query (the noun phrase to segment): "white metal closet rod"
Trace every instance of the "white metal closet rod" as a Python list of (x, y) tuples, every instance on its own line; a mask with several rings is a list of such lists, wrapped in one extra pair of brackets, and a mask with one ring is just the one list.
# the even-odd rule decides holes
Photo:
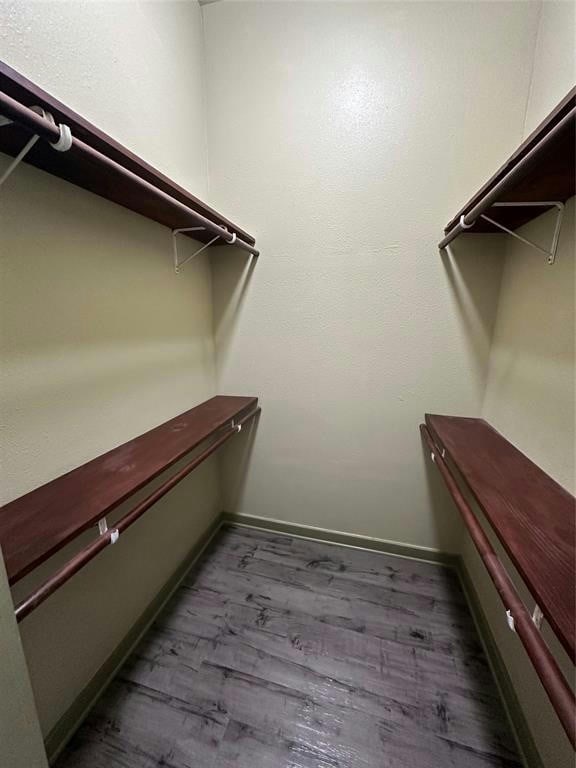
[[(221, 237), (224, 242), (231, 243), (255, 256), (259, 256), (259, 251), (249, 244), (239, 238), (234, 239), (234, 234), (164, 192), (152, 184), (84, 142), (76, 136), (72, 136), (72, 146), (70, 151), (81, 153), (92, 161), (129, 180), (145, 189), (169, 205), (180, 214), (188, 219), (192, 219), (210, 232)], [(0, 92), (0, 113), (22, 127), (29, 130), (52, 143), (57, 142), (61, 134), (60, 127), (4, 93)]]

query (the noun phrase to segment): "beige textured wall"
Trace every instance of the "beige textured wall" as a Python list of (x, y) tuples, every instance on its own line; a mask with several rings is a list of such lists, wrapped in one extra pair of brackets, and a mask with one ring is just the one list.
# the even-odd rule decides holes
[(58, 0), (54, 2), (39, 0), (1, 0), (0, 57), (154, 166), (201, 198), (206, 199), (207, 173), (203, 37), (201, 11), (196, 0)]
[[(567, 204), (556, 265), (548, 266), (543, 255), (513, 239), (505, 237), (506, 258), (482, 415), (539, 465), (572, 493), (576, 493), (575, 420), (575, 271), (574, 197)], [(549, 703), (518, 638), (507, 629), (502, 605), (468, 538), (463, 538), (463, 549), (466, 565), (476, 585), (493, 632), (507, 666), (545, 768), (571, 768), (574, 763), (573, 751)], [(574, 4), (561, 2), (544, 2), (542, 9), (524, 134), (530, 133), (576, 82), (574, 43), (576, 36)], [(544, 244), (549, 244), (554, 223), (554, 213), (546, 213), (521, 229), (521, 235)], [(574, 684), (574, 668), (546, 625), (543, 631), (568, 679)], [(509, 568), (528, 606), (534, 605), (519, 577)], [(506, 562), (501, 547), (496, 547)]]
[[(209, 263), (199, 257), (178, 277), (173, 272), (170, 233), (166, 228), (29, 167), (21, 166), (3, 189), (0, 210), (0, 277), (2, 472), (2, 501), (9, 500), (192, 407), (216, 393)], [(4, 30), (0, 42), (1, 57), (198, 195), (206, 192), (206, 168), (201, 17), (197, 3), (3, 2)], [(216, 463), (209, 461), (154, 508), (150, 513), (20, 626), (43, 732), (47, 734), (186, 556), (220, 508)], [(66, 557), (67, 551), (18, 586), (17, 597)]]
[(544, 0), (541, 5), (537, 42), (534, 55), (534, 67), (525, 119), (525, 137), (534, 130), (537, 126), (575, 85), (576, 79), (576, 4), (571, 0)]
[(12, 611), (12, 600), (8, 585), (3, 561), (0, 556), (0, 644), (1, 652), (0, 675), (0, 764), (9, 768), (46, 768), (47, 764), (27, 670), (15, 620)]
[[(502, 283), (497, 321), (490, 358), (489, 375), (483, 409), (483, 416), (572, 493), (576, 492), (575, 419), (575, 314), (574, 197), (566, 204), (556, 263), (552, 266), (547, 265), (545, 256), (514, 239), (507, 240), (505, 268)], [(522, 228), (521, 234), (528, 239), (548, 245), (557, 217), (552, 210)]]
[[(219, 260), (215, 269), (215, 324), (219, 389), (224, 392), (259, 391), (264, 407), (245, 484), (227, 476), (226, 506), (228, 510), (433, 547), (454, 549), (455, 514), (451, 508), (430, 502), (435, 479), (426, 477), (418, 426), (425, 412), (480, 413), (502, 260), (495, 245), (490, 256), (476, 239), (477, 256), (457, 247), (455, 262), (444, 264), (436, 248), (446, 220), (521, 140), (537, 22), (538, 5), (519, 3), (241, 3), (205, 5), (210, 192), (215, 203), (243, 221), (256, 223), (263, 257), (250, 274), (244, 261)], [(231, 299), (230, 287), (244, 274), (244, 284)]]

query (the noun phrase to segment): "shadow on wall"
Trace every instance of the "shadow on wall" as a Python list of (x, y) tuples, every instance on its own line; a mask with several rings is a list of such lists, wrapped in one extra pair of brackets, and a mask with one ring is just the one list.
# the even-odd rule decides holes
[[(479, 235), (459, 237), (441, 255), (450, 291), (454, 301), (454, 316), (461, 327), (465, 346), (464, 352), (473, 374), (472, 380), (476, 382), (477, 392), (476, 403), (481, 404), (484, 398), (488, 377), (490, 351), (497, 319), (498, 303), (505, 260), (505, 237), (480, 234)], [(455, 506), (436, 468), (431, 461), (427, 447), (422, 444), (425, 467), (427, 493), (432, 511), (438, 546), (444, 552), (459, 553), (463, 528)], [(468, 412), (451, 415), (479, 416), (480, 413)]]
[(423, 459), (425, 465), (426, 487), (437, 537), (437, 547), (442, 552), (450, 554), (459, 554), (461, 549), (461, 540), (463, 528), (459, 514), (452, 498), (430, 456), (430, 452), (420, 436)]
[(490, 350), (496, 323), (499, 297), (504, 267), (506, 242), (502, 235), (479, 234), (471, 236), (461, 236), (441, 253), (449, 285), (453, 296), (458, 317), (463, 328), (469, 362), (474, 369), (475, 379), (480, 387), (479, 402), (483, 400), (487, 379)]
[(260, 412), (244, 426), (242, 432), (234, 439), (228, 442), (219, 455), (219, 469), (222, 480), (221, 486), (223, 490), (223, 511), (234, 514), (240, 506), (240, 501), (243, 495), (251, 457), (259, 423), (262, 413)]
[(214, 248), (211, 258), (212, 269), (213, 327), (217, 370), (220, 375), (222, 362), (227, 359), (229, 349), (237, 323), (237, 319), (241, 311), (250, 281), (256, 264), (257, 258), (243, 250), (227, 246), (219, 248)]

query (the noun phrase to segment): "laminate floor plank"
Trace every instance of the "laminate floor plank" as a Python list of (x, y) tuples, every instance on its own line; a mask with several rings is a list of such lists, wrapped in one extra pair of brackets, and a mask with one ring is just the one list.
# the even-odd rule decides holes
[[(320, 593), (376, 602), (379, 606), (393, 604), (417, 611), (424, 610), (457, 615), (461, 606), (465, 605), (465, 600), (457, 580), (453, 575), (435, 583), (430, 580), (420, 579), (420, 586), (405, 573), (390, 580), (390, 566), (383, 566), (379, 581), (377, 573), (371, 574), (371, 580), (362, 579), (359, 573), (355, 579), (351, 571), (342, 572), (318, 569), (315, 564), (320, 558), (309, 562), (307, 558), (296, 564), (266, 559), (266, 553), (258, 550), (248, 554), (220, 550), (210, 561), (204, 561), (205, 567), (202, 571), (226, 570), (235, 573), (253, 574)], [(399, 558), (381, 555), (387, 559), (402, 562)], [(440, 567), (426, 564), (415, 563), (429, 568)], [(394, 571), (401, 570), (395, 561)], [(334, 545), (317, 545), (330, 547), (330, 552)], [(451, 569), (439, 568), (449, 573)]]
[(513, 754), (514, 750), (505, 721), (494, 719), (494, 712), (501, 713), (500, 704), (495, 689), (471, 692), (467, 687), (444, 684), (440, 691), (437, 686), (420, 683), (410, 685), (390, 678), (382, 679), (353, 664), (348, 668), (304, 655), (289, 658), (275, 655), (236, 638), (234, 642), (221, 642), (211, 657), (212, 661), (226, 669), (262, 677), (274, 683), (303, 692), (312, 700), (321, 704), (340, 707), (404, 727), (413, 728), (417, 724), (419, 733), (446, 733), (456, 741), (470, 747), (485, 747), (507, 755)]
[(224, 735), (229, 719), (225, 714), (211, 710), (193, 700), (185, 701), (150, 688), (115, 679), (101, 698), (59, 762), (58, 766), (90, 768), (155, 768), (159, 766), (166, 768), (214, 768), (217, 746)]
[[(413, 591), (419, 594), (430, 594), (435, 597), (444, 592), (445, 598), (464, 605), (465, 601), (456, 573), (450, 568), (440, 568), (435, 564), (413, 560), (409, 571), (405, 567), (406, 558), (386, 556), (386, 562), (382, 562), (382, 554), (339, 545), (321, 544), (326, 549), (319, 554), (316, 542), (299, 538), (284, 537), (270, 542), (261, 539), (257, 544), (251, 536), (243, 533), (241, 528), (225, 532), (227, 546), (215, 554), (215, 558), (227, 557), (231, 554), (249, 559), (253, 557), (309, 570), (337, 574), (341, 577), (397, 588), (402, 591)], [(282, 538), (289, 538), (290, 544), (286, 543)]]
[(185, 580), (71, 741), (57, 768), (443, 768), (520, 768), (520, 762), (499, 697), (455, 572), (443, 566), (242, 527), (223, 528), (213, 545)]
[(260, 561), (249, 568), (237, 569), (233, 561), (225, 568), (207, 564), (196, 574), (193, 584), (197, 589), (207, 589), (242, 598), (248, 602), (257, 601), (261, 606), (266, 604), (279, 608), (292, 609), (307, 606), (314, 602), (319, 606), (335, 605), (335, 600), (340, 601), (340, 609), (346, 611), (345, 603), (360, 617), (380, 616), (387, 612), (394, 613), (397, 623), (402, 626), (412, 623), (423, 626), (451, 628), (464, 624), (468, 629), (473, 630), (473, 622), (467, 610), (439, 598), (404, 593), (371, 585), (361, 584), (303, 570), (299, 570)]
[(427, 614), (420, 614), (401, 605), (380, 606), (376, 612), (373, 605), (360, 599), (352, 600), (347, 598), (319, 594), (313, 591), (280, 584), (274, 581), (266, 583), (265, 594), (259, 594), (258, 590), (265, 583), (250, 581), (241, 583), (234, 579), (232, 583), (209, 582), (204, 579), (202, 589), (196, 586), (181, 590), (174, 602), (175, 610), (207, 620), (224, 620), (234, 608), (239, 606), (245, 613), (253, 615), (258, 623), (269, 623), (278, 618), (285, 622), (291, 622), (301, 616), (312, 616), (317, 620), (335, 627), (340, 627), (384, 639), (394, 640), (418, 648), (427, 648), (439, 652), (485, 660), (470, 614), (447, 617)]
[(298, 608), (288, 608), (276, 605), (272, 601), (256, 597), (247, 604), (242, 594), (226, 595), (215, 590), (211, 592), (212, 598), (209, 604), (203, 599), (209, 590), (190, 590), (188, 595), (182, 590), (175, 608), (176, 612), (208, 621), (236, 621), (246, 625), (265, 627), (271, 632), (277, 634), (296, 630), (301, 623), (318, 622), (331, 628), (351, 631), (371, 638), (392, 641), (414, 648), (423, 649), (460, 659), (466, 664), (478, 663), (486, 668), (486, 663), (480, 643), (472, 626), (466, 631), (460, 626), (460, 633), (455, 633), (453, 627), (430, 626), (422, 616), (414, 620), (393, 609), (382, 609), (376, 617), (373, 611), (359, 611), (356, 604), (336, 598), (330, 602), (317, 600), (314, 594), (312, 600), (306, 600), (308, 593), (299, 595)]

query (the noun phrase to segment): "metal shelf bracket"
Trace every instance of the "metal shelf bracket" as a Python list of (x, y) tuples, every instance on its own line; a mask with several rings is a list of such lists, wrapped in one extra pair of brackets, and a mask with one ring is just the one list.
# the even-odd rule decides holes
[(485, 214), (479, 216), (494, 226), (511, 235), (525, 244), (534, 248), (547, 256), (547, 262), (550, 266), (555, 263), (561, 227), (564, 211), (564, 203), (555, 201), (550, 201), (546, 202), (508, 202), (494, 203), (492, 207), (555, 207), (557, 211), (556, 221), (551, 244), (549, 251), (528, 239), (523, 237)]
[[(172, 230), (173, 251), (174, 269), (176, 274), (179, 274), (184, 266), (205, 250), (219, 239), (221, 235), (217, 235), (211, 240), (198, 249), (192, 254), (182, 261), (179, 261), (178, 256), (177, 235), (181, 233), (199, 231), (205, 230), (205, 227), (195, 227), (181, 228)], [(232, 239), (229, 244), (233, 244), (236, 240), (236, 233), (232, 233)]]
[[(32, 135), (25, 145), (9, 164), (2, 174), (0, 176), (0, 187), (1, 187), (38, 140), (40, 136), (36, 135)], [(1, 115), (0, 116), (0, 127), (11, 125), (13, 121)]]

